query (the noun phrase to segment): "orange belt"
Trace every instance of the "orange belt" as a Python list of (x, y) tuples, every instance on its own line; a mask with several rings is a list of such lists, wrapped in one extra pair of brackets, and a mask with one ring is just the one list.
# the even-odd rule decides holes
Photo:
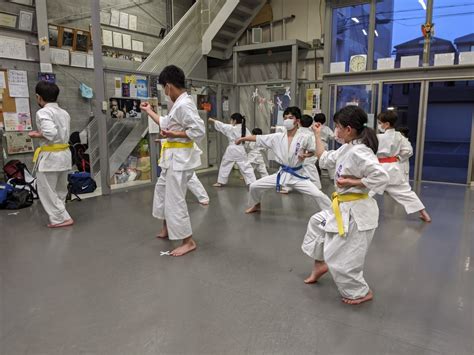
[(398, 162), (398, 158), (396, 157), (384, 157), (382, 158), (378, 158), (379, 162), (382, 163), (394, 163)]

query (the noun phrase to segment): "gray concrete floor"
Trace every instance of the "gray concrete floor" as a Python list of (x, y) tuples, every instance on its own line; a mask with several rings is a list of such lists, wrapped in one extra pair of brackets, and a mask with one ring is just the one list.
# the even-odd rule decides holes
[(77, 223), (70, 229), (52, 230), (45, 228), (46, 216), (38, 203), (14, 216), (0, 210), (1, 329), (0, 354), (364, 354), (473, 354), (473, 235), (474, 191), (461, 186), (425, 184), (421, 188), (421, 196), (435, 220), (431, 225), (425, 225), (414, 216), (406, 216), (402, 208), (386, 197), (380, 199), (381, 223), (370, 249), (366, 263), (366, 277), (375, 294), (374, 301), (358, 306), (349, 306), (342, 303), (331, 277), (327, 274), (316, 285), (305, 285), (302, 280), (310, 271), (313, 262), (299, 251), (308, 219), (317, 210), (311, 200), (298, 194), (283, 196), (270, 192), (265, 197), (261, 215), (244, 216), (247, 193), (242, 181), (234, 177), (231, 186), (217, 190), (209, 186), (216, 177), (202, 177), (211, 197), (211, 205), (207, 208), (199, 205), (191, 195), (188, 199), (198, 250), (183, 258), (160, 257), (160, 251), (171, 250), (172, 243), (154, 238), (161, 225), (150, 214), (153, 188), (148, 187), (68, 204), (68, 208)]

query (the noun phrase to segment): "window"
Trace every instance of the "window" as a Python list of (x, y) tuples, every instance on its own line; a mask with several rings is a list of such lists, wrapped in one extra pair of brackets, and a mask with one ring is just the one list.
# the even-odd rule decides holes
[(421, 31), (421, 25), (426, 22), (426, 6), (423, 0), (384, 0), (377, 2), (376, 9), (376, 20), (374, 48), (374, 68), (377, 68), (377, 60), (381, 58), (393, 58), (395, 61), (395, 68), (400, 67), (400, 58), (404, 56), (419, 55), (421, 64), (422, 60), (424, 41)]
[(349, 70), (349, 63), (351, 56), (361, 54), (366, 55), (368, 48), (368, 32), (370, 12), (370, 4), (359, 5), (333, 9), (332, 24), (332, 45), (331, 62), (345, 62), (345, 71)]
[(474, 44), (474, 1), (470, 0), (434, 0), (433, 11), (434, 35), (431, 45), (430, 65), (433, 65), (435, 55), (442, 53), (455, 53), (455, 57), (458, 53), (472, 51)]

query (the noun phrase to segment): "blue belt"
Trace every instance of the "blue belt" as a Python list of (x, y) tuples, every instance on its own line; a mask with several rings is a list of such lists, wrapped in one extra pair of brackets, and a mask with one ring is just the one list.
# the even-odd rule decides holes
[(303, 168), (303, 166), (302, 165), (297, 167), (290, 167), (285, 165), (281, 165), (281, 167), (277, 175), (276, 187), (276, 191), (280, 193), (281, 187), (280, 181), (282, 173), (285, 172), (290, 174), (296, 177), (304, 180), (309, 179), (309, 177), (301, 176), (295, 172)]

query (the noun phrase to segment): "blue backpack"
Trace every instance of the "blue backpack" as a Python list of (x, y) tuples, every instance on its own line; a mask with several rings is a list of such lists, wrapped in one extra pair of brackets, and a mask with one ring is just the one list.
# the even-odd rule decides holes
[(9, 184), (4, 183), (0, 183), (0, 208), (5, 208), (6, 204), (7, 204), (8, 196), (10, 193), (14, 191), (14, 188)]
[(94, 192), (97, 186), (95, 182), (90, 173), (86, 172), (77, 172), (68, 174), (68, 199), (71, 199), (71, 196), (74, 195), (80, 200), (81, 200), (78, 195), (81, 194)]

